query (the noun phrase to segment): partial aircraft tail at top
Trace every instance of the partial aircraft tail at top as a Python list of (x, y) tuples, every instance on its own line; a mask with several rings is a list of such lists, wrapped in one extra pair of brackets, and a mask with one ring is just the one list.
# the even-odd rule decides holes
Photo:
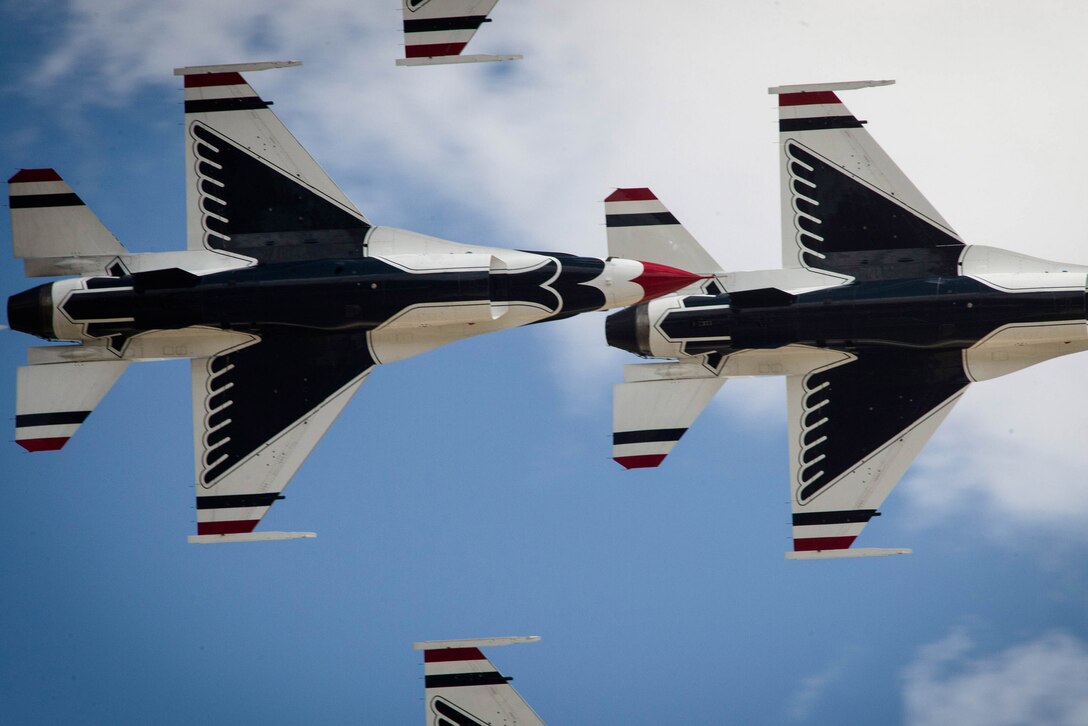
[(396, 61), (397, 66), (410, 66), (516, 60), (521, 59), (522, 55), (462, 55), (463, 50), (483, 23), (490, 22), (489, 15), (499, 0), (403, 0), (402, 7), (405, 48), (405, 57)]

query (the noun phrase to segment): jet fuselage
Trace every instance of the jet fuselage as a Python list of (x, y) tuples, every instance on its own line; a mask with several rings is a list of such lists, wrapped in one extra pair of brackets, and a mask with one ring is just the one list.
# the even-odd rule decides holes
[(1082, 275), (1080, 289), (1035, 289), (1007, 292), (969, 277), (957, 276), (853, 283), (794, 295), (773, 289), (669, 298), (633, 307), (611, 315), (607, 322), (607, 340), (612, 346), (644, 356), (688, 357), (709, 354), (726, 355), (746, 349), (771, 349), (791, 345), (848, 350), (870, 346), (931, 349), (963, 349), (971, 347), (995, 331), (1010, 326), (1086, 320), (1086, 297)]
[[(610, 263), (594, 258), (567, 256), (539, 256), (539, 266), (519, 271), (493, 271), (487, 267), (436, 271), (407, 271), (378, 258), (332, 259), (270, 264), (199, 275), (176, 269), (109, 277), (80, 278), (42, 285), (10, 298), (9, 317), (13, 328), (48, 339), (72, 340), (118, 336), (127, 337), (150, 331), (202, 327), (259, 334), (279, 328), (303, 328), (315, 330), (372, 330), (412, 307), (426, 306), (436, 311), (432, 324), (441, 324), (443, 317), (465, 323), (465, 308), (475, 308), (479, 318), (496, 319), (512, 306), (532, 308), (541, 319), (567, 316), (607, 306), (605, 289), (586, 283), (602, 277)], [(474, 255), (486, 264), (487, 256)]]

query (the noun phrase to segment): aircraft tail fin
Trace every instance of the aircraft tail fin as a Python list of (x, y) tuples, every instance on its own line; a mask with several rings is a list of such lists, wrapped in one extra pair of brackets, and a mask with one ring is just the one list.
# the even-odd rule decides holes
[(619, 188), (605, 199), (605, 212), (609, 256), (658, 263), (699, 274), (719, 273), (723, 269), (683, 226), (649, 188)]
[(499, 723), (521, 726), (545, 726), (540, 718), (509, 683), (510, 678), (503, 676), (481, 652), (479, 648), (539, 641), (539, 636), (515, 636), (466, 640), (430, 641), (415, 643), (413, 648), (424, 651), (427, 726), (482, 726)]
[(488, 16), (499, 0), (403, 0), (402, 10), (405, 45), (405, 58), (395, 60), (398, 66), (426, 65), (516, 60), (521, 59), (522, 55), (462, 55), (463, 50), (483, 23), (490, 22)]
[(63, 447), (128, 366), (126, 361), (93, 361), (57, 363), (19, 367), (17, 373), (16, 442), (29, 452), (55, 450)]
[(9, 189), (14, 257), (27, 260), (27, 275), (48, 274), (35, 272), (31, 261), (52, 258), (112, 256), (128, 254), (124, 247), (54, 169), (22, 169), (9, 179)]

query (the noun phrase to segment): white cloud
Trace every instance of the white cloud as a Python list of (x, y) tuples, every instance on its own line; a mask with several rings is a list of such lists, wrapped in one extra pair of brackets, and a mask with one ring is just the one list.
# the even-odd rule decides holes
[(829, 687), (844, 676), (846, 668), (844, 659), (830, 665), (822, 671), (803, 678), (799, 687), (791, 696), (787, 713), (789, 719), (795, 722), (802, 722), (808, 720), (820, 699)]
[(931, 521), (954, 509), (977, 511), (980, 531), (988, 531), (1001, 540), (1008, 540), (1007, 522), (1058, 527), (1068, 536), (1083, 537), (1088, 508), (1084, 481), (1085, 453), (1081, 433), (1088, 429), (1088, 411), (1081, 402), (1088, 400), (1088, 388), (1083, 379), (1084, 354), (1048, 362), (1005, 378), (972, 386), (946, 426), (918, 462), (908, 485), (912, 503), (919, 511), (919, 521)]
[(1088, 722), (1088, 648), (1084, 642), (1067, 634), (1053, 633), (988, 656), (972, 656), (976, 644), (962, 631), (954, 631), (944, 639), (920, 648), (917, 659), (903, 671), (904, 722), (910, 726), (948, 725), (972, 726), (1056, 725), (1079, 726)]

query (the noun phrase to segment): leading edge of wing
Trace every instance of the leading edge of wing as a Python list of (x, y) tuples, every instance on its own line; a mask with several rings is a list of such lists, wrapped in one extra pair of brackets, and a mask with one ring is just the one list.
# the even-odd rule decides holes
[(375, 365), (367, 350), (365, 332), (267, 335), (257, 342), (208, 359), (193, 359), (192, 367), (198, 537), (210, 535), (250, 535), (297, 470)]
[(847, 361), (788, 378), (793, 539), (795, 552), (846, 551), (871, 518), (880, 514), (876, 511), (969, 385), (960, 352), (901, 349), (861, 349)]

